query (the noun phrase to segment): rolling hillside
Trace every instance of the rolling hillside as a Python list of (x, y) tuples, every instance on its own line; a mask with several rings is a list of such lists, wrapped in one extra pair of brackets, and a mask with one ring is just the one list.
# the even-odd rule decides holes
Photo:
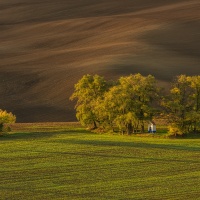
[(18, 122), (53, 121), (75, 121), (74, 104), (68, 100), (73, 91), (74, 84), (85, 74), (99, 74), (111, 79), (115, 79), (122, 75), (139, 72), (144, 75), (152, 74), (165, 86), (175, 75), (180, 74), (194, 75), (200, 73), (200, 0), (159, 0), (155, 1), (149, 0), (83, 0), (42, 0), (0, 0), (0, 108), (10, 111), (17, 115)]

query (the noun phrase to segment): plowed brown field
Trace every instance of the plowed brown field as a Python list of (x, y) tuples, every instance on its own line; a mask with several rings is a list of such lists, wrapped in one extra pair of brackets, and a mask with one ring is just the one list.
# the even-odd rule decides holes
[(98, 74), (110, 79), (115, 79), (122, 75), (139, 72), (144, 75), (153, 74), (164, 86), (176, 75), (181, 74), (194, 75), (200, 73), (200, 0), (159, 0), (155, 1), (149, 0), (83, 0), (41, 0), (0, 0), (0, 108), (10, 111), (17, 115), (18, 122), (53, 121), (75, 121), (74, 104), (68, 100), (73, 91), (74, 84), (85, 74)]

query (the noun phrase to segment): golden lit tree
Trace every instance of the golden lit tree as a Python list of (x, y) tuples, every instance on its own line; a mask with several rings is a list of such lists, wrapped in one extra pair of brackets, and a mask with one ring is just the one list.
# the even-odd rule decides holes
[(4, 110), (4, 111), (0, 109), (0, 132), (3, 131), (4, 124), (9, 123), (14, 123), (16, 120), (16, 116), (11, 113), (12, 112), (8, 113), (8, 112)]
[(76, 99), (77, 101), (75, 108), (76, 110), (76, 116), (77, 118), (82, 124), (94, 129), (98, 128), (99, 119), (95, 112), (95, 108), (98, 106), (97, 104), (99, 100), (103, 98), (103, 95), (107, 88), (107, 84), (103, 77), (97, 75), (91, 76), (93, 75), (84, 75), (78, 82), (75, 86), (75, 90), (71, 97), (69, 98), (72, 100)]

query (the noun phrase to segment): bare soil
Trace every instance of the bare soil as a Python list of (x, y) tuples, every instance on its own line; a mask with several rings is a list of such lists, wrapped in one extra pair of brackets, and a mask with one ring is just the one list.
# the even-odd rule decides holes
[(36, 122), (69, 121), (75, 121), (74, 103), (68, 100), (73, 91), (74, 84), (85, 74), (98, 74), (110, 79), (116, 79), (120, 76), (139, 72), (144, 75), (151, 74), (155, 76), (163, 86), (167, 86), (174, 76), (180, 74), (195, 75), (200, 73), (200, 0), (159, 0), (155, 1), (149, 0), (104, 0), (100, 1), (94, 0), (54, 0), (0, 0), (0, 108), (10, 111), (17, 115), (18, 122)]

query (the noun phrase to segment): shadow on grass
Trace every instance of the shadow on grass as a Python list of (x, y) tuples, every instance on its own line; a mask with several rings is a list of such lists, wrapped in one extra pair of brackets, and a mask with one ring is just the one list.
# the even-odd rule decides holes
[(48, 138), (52, 137), (56, 135), (75, 135), (92, 134), (90, 131), (83, 129), (70, 129), (68, 130), (64, 130), (46, 131), (29, 131), (21, 132), (11, 133), (7, 133), (3, 135), (0, 137), (0, 141), (11, 140), (21, 140), (26, 139), (30, 140), (35, 139), (41, 139)]
[(60, 139), (62, 140), (57, 140), (54, 142), (63, 143), (64, 143), (84, 145), (100, 146), (107, 146), (114, 147), (112, 146), (121, 147), (140, 148), (151, 149), (155, 149), (153, 148), (160, 149), (169, 149), (167, 150), (174, 149), (178, 150), (195, 151), (200, 151), (200, 147), (194, 147), (183, 145), (165, 144), (160, 144), (152, 143), (154, 144), (148, 143), (138, 142), (134, 142), (134, 140), (130, 142), (116, 141), (91, 140), (73, 139)]
[(190, 151), (200, 151), (200, 147), (196, 146), (189, 146), (181, 144), (173, 145), (175, 144), (168, 144), (164, 143), (160, 144), (156, 143), (138, 142), (134, 140), (130, 142), (118, 141), (97, 140), (99, 139), (93, 140), (85, 140), (81, 139), (81, 135), (87, 134), (88, 135), (92, 135), (96, 134), (88, 130), (82, 129), (69, 129), (67, 130), (43, 131), (23, 132), (18, 132), (4, 135), (0, 137), (0, 142), (2, 141), (23, 140), (34, 140), (47, 139), (54, 136), (59, 135), (68, 135), (72, 136), (73, 135), (79, 137), (76, 139), (77, 138), (69, 139), (71, 138), (58, 139), (51, 141), (54, 143), (61, 143), (79, 145), (89, 145), (93, 146), (118, 147), (142, 148), (149, 149), (164, 149), (168, 150), (172, 149)]
[[(155, 155), (152, 157), (149, 156), (144, 154), (144, 155), (130, 154), (114, 154), (107, 152), (102, 152), (102, 153), (98, 151), (97, 152), (89, 151), (77, 151), (77, 149), (73, 151), (57, 151), (37, 150), (32, 150), (30, 151), (31, 153), (46, 154), (53, 156), (68, 156), (68, 155), (77, 157), (77, 159), (82, 158), (87, 158), (87, 161), (89, 158), (93, 158), (112, 159), (131, 159), (135, 160), (136, 158), (137, 162), (139, 162), (143, 163), (144, 162), (163, 162), (170, 163), (168, 162), (175, 163), (194, 164), (200, 164), (200, 161), (197, 159), (181, 159), (183, 158), (177, 159), (168, 157), (156, 157), (156, 155)], [(138, 143), (136, 146), (140, 148), (152, 148), (152, 147), (149, 143), (148, 145), (144, 143)], [(25, 149), (23, 150), (19, 150), (17, 151), (26, 152), (30, 150), (25, 150)], [(133, 147), (136, 145), (130, 145)]]

